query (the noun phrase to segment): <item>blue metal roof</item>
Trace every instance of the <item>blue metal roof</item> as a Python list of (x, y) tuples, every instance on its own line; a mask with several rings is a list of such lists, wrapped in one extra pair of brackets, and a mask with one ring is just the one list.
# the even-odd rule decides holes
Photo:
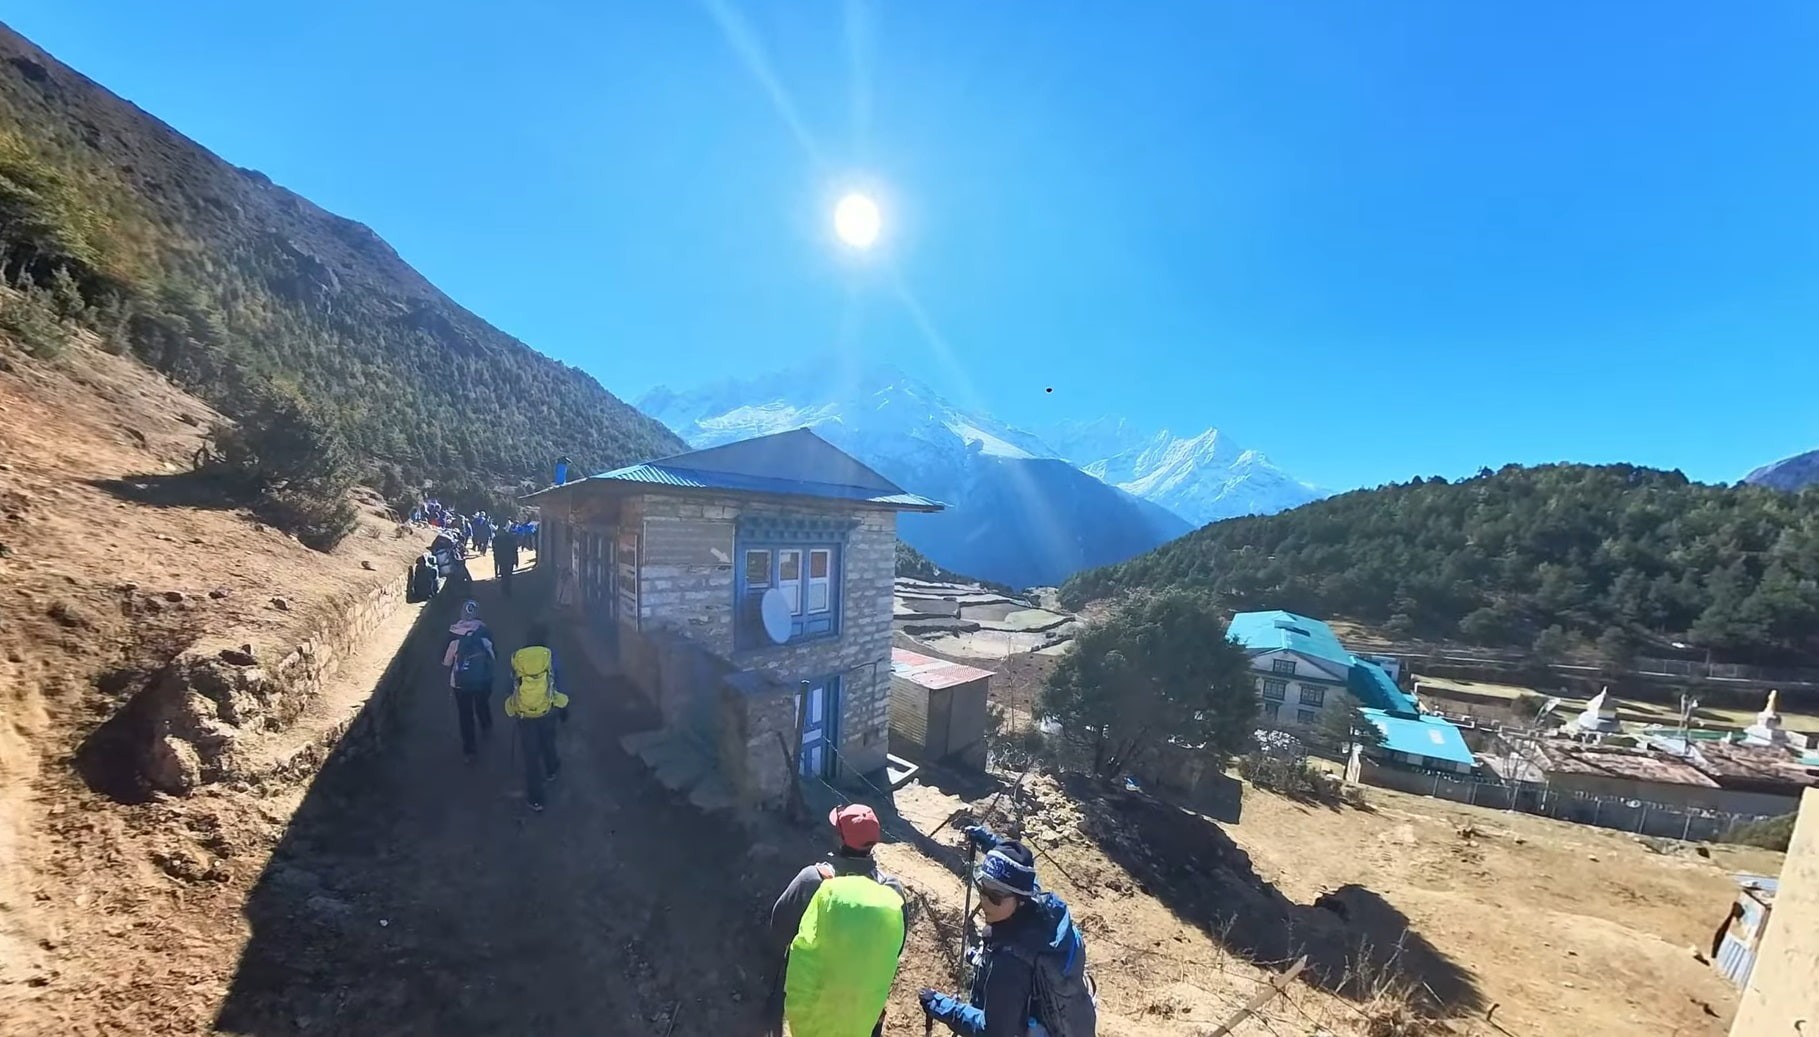
[(1414, 715), (1420, 712), (1418, 702), (1408, 693), (1402, 690), (1380, 665), (1353, 657), (1348, 674), (1348, 688), (1361, 705), (1394, 713)]
[(599, 481), (680, 489), (818, 498), (902, 510), (941, 511), (946, 505), (907, 491), (805, 428), (801, 428), (631, 465), (572, 482), (539, 490), (527, 497), (536, 497), (583, 483)]
[(592, 476), (589, 481), (603, 480), (673, 488), (822, 498), (911, 510), (940, 510), (945, 506), (940, 503), (905, 491), (890, 493), (873, 487), (859, 487), (755, 475), (700, 471), (657, 463), (643, 463)]
[(1363, 708), (1361, 712), (1384, 734), (1382, 749), (1470, 766), (1477, 762), (1456, 726), (1442, 718), (1426, 715), (1411, 717), (1391, 715), (1379, 709)]
[(1326, 660), (1344, 668), (1352, 665), (1353, 659), (1326, 624), (1318, 620), (1279, 610), (1271, 611), (1237, 613), (1228, 627), (1228, 635), (1253, 652), (1287, 650)]

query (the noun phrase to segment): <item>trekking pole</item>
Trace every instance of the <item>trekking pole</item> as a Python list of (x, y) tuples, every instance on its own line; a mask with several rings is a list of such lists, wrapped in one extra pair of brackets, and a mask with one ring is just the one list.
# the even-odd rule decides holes
[[(960, 976), (963, 986), (970, 987), (971, 981), (969, 952), (973, 930), (972, 915), (973, 871), (977, 852), (977, 848), (970, 836), (966, 836), (968, 848), (966, 873), (963, 880), (965, 889), (962, 923), (962, 940), (960, 966)], [(932, 1015), (929, 1021), (932, 1027)]]

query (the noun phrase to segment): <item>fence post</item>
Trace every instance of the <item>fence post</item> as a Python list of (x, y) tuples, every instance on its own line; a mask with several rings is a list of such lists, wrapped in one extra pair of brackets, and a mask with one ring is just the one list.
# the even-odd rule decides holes
[(1602, 801), (1600, 797), (1594, 797), (1594, 816), (1592, 820), (1592, 825), (1597, 826), (1601, 811), (1601, 805)]
[(1689, 810), (1684, 814), (1685, 820), (1683, 827), (1682, 841), (1687, 841), (1690, 833), (1690, 826), (1692, 818), (1692, 812)]
[(1475, 805), (1477, 790), (1480, 784), (1475, 781), (1470, 784), (1470, 791), (1468, 795), (1468, 805)]
[(1636, 831), (1640, 834), (1645, 832), (1646, 820), (1648, 813), (1649, 803), (1644, 800)]
[(1438, 789), (1440, 778), (1438, 772), (1434, 772), (1431, 792), (1430, 795), (1437, 798), (1438, 796)]

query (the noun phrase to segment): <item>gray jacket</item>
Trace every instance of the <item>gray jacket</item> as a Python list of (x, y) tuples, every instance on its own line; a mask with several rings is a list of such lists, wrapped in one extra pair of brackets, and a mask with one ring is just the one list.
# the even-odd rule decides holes
[[(797, 934), (803, 915), (823, 880), (816, 864), (810, 864), (796, 875), (774, 905), (771, 917), (772, 934), (780, 952), (786, 952)], [(854, 856), (838, 852), (827, 854), (824, 862), (832, 865), (837, 876), (857, 875), (869, 877), (892, 889), (903, 901), (905, 943), (911, 919), (910, 899), (900, 880), (878, 868), (877, 862), (870, 856)]]

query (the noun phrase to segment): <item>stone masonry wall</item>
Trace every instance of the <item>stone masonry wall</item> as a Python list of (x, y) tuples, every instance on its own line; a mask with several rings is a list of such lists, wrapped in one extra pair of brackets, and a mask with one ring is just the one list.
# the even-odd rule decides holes
[(199, 642), (176, 657), (145, 690), (132, 708), (143, 724), (141, 769), (151, 783), (166, 792), (183, 795), (201, 784), (246, 777), (246, 746), (260, 736), (287, 729), (379, 625), (391, 617), (404, 602), (408, 572), (331, 602), (307, 636), (268, 668), (241, 648), (215, 642)]
[[(892, 600), (895, 565), (896, 519), (894, 512), (851, 509), (813, 503), (714, 497), (696, 498), (653, 494), (642, 496), (635, 526), (640, 532), (640, 622), (646, 632), (662, 626), (675, 630), (742, 669), (758, 671), (789, 688), (802, 679), (838, 674), (842, 677), (839, 743), (843, 776), (884, 766), (888, 725)], [(741, 650), (735, 648), (735, 519), (742, 515), (801, 515), (805, 514), (856, 515), (861, 523), (851, 532), (842, 555), (839, 637)]]

